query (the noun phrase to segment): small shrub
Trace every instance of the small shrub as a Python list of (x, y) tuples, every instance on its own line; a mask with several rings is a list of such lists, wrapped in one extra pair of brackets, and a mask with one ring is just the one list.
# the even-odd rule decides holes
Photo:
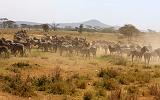
[(41, 59), (48, 59), (48, 57), (41, 57)]
[(71, 78), (74, 79), (79, 79), (80, 77), (79, 73), (76, 73), (72, 75)]
[(37, 89), (36, 90), (40, 91), (44, 91), (47, 90), (47, 87), (50, 83), (50, 81), (49, 77), (45, 76), (43, 76), (39, 78), (34, 78), (32, 82), (33, 86)]
[(129, 86), (127, 89), (127, 93), (132, 94), (138, 94), (139, 90), (138, 87), (134, 86)]
[(160, 72), (159, 71), (155, 71), (153, 77), (158, 78), (160, 77)]
[(138, 82), (142, 84), (149, 83), (149, 82), (151, 79), (151, 74), (147, 72), (140, 72), (136, 73), (136, 78)]
[(127, 76), (123, 77), (126, 78), (127, 81), (131, 83), (137, 82), (135, 81), (137, 80), (136, 77), (135, 73), (130, 72), (132, 73), (127, 72), (129, 73), (125, 74)]
[(108, 90), (114, 90), (119, 88), (119, 84), (118, 84), (117, 80), (116, 80), (112, 78), (113, 79), (105, 79), (107, 80), (104, 79), (100, 81), (94, 83), (94, 87), (95, 86), (98, 88), (104, 88)]
[(122, 94), (122, 90), (120, 89), (116, 89), (118, 90), (111, 91), (111, 93), (109, 97), (108, 95), (108, 100), (121, 100)]
[(99, 58), (100, 60), (111, 61), (113, 58), (114, 57), (110, 55), (106, 55), (104, 56), (100, 56)]
[(119, 88), (119, 86), (117, 80), (113, 79), (106, 79), (108, 80), (104, 80), (104, 82), (103, 87), (108, 90), (114, 90), (118, 88)]
[(68, 95), (64, 95), (62, 100), (71, 100), (71, 99)]
[(18, 68), (12, 67), (14, 68), (10, 68), (9, 70), (15, 73), (20, 73), (20, 69)]
[(108, 70), (104, 69), (101, 69), (98, 74), (98, 77), (109, 78), (114, 78), (119, 75), (119, 72), (111, 68), (112, 69), (106, 69)]
[(155, 97), (154, 99), (156, 100), (160, 100), (160, 85), (158, 84), (153, 84), (149, 86), (148, 87), (149, 91), (152, 96), (156, 96)]
[(98, 90), (96, 95), (99, 96), (105, 97), (106, 95), (106, 91), (102, 88), (98, 89)]
[(93, 93), (90, 91), (86, 92), (85, 92), (83, 96), (83, 100), (92, 100), (93, 98)]
[(138, 98), (137, 94), (126, 94), (126, 97), (125, 95), (124, 100), (138, 100)]
[(156, 65), (153, 67), (157, 68), (160, 68), (160, 65)]
[(21, 79), (20, 75), (17, 74), (17, 75), (13, 77), (9, 77), (9, 79), (7, 79), (3, 86), (3, 91), (10, 93), (14, 95), (18, 95), (24, 97), (29, 97), (33, 95), (34, 93), (33, 88), (30, 81), (28, 79), (24, 80)]
[(63, 78), (61, 77), (62, 69), (58, 66), (54, 68), (52, 75), (52, 80), (56, 81), (57, 80), (61, 80)]
[(151, 95), (160, 97), (160, 84), (153, 84), (149, 86), (148, 85), (148, 89)]
[(104, 77), (106, 75), (107, 71), (107, 70), (101, 68), (100, 72), (98, 73), (98, 77)]
[(115, 65), (119, 65), (126, 66), (127, 64), (127, 59), (126, 59), (122, 57), (119, 57), (115, 59), (114, 62)]
[(27, 62), (20, 62), (12, 64), (12, 67), (17, 68), (22, 68), (20, 69), (27, 68), (31, 67), (31, 65)]
[(126, 74), (122, 74), (122, 75), (116, 77), (116, 78), (120, 84), (127, 85), (129, 84), (129, 82), (128, 78)]
[(149, 82), (151, 78), (151, 74), (147, 72), (139, 71), (128, 71), (127, 73), (123, 75), (123, 74), (117, 78), (119, 78), (119, 82), (122, 83), (120, 84), (127, 83), (126, 86), (128, 83), (132, 83), (137, 82), (141, 84), (149, 83)]
[(76, 81), (77, 88), (84, 89), (86, 89), (87, 85), (85, 80), (84, 79), (80, 79)]
[(75, 93), (76, 91), (75, 86), (72, 84), (65, 81), (55, 81), (57, 82), (51, 83), (48, 87), (48, 91), (47, 89), (48, 93), (57, 94), (61, 95), (62, 94), (66, 94), (71, 95)]
[(74, 74), (66, 80), (69, 82), (75, 83), (74, 84), (78, 87), (76, 88), (82, 89), (86, 89), (87, 85), (87, 80), (90, 80), (90, 78), (87, 74), (87, 76), (80, 76), (79, 73), (75, 73), (77, 74)]

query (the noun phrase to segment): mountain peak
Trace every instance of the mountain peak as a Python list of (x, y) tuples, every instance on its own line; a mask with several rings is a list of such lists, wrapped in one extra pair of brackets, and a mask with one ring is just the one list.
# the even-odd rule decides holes
[(96, 26), (103, 27), (107, 27), (109, 26), (103, 23), (98, 20), (94, 19), (92, 19), (82, 23), (85, 25)]
[(92, 19), (85, 22), (100, 22), (101, 23), (99, 20), (95, 19)]

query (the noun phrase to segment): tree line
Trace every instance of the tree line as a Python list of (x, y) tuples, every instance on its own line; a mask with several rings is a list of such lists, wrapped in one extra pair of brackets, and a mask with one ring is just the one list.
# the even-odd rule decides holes
[[(118, 29), (116, 29), (113, 27), (102, 28), (100, 27), (94, 27), (89, 25), (85, 25), (85, 28), (83, 24), (80, 24), (79, 27), (77, 27), (73, 28), (68, 26), (67, 28), (67, 26), (64, 28), (58, 28), (59, 24), (53, 23), (54, 24), (49, 24), (33, 25), (29, 25), (25, 24), (17, 25), (15, 21), (10, 20), (6, 18), (0, 18), (0, 28), (14, 28), (29, 29), (27, 30), (34, 29), (40, 29), (44, 31), (45, 32), (47, 32), (51, 30), (53, 31), (57, 31), (58, 29), (60, 30), (75, 31), (79, 32), (81, 34), (84, 32), (93, 32), (108, 33), (118, 33), (122, 34), (127, 37), (128, 37), (128, 40), (132, 40), (130, 39), (134, 36), (140, 35), (138, 34), (143, 33), (133, 25), (129, 24), (127, 24), (123, 26)], [(156, 31), (149, 29), (148, 28), (148, 32), (152, 33), (156, 33)]]

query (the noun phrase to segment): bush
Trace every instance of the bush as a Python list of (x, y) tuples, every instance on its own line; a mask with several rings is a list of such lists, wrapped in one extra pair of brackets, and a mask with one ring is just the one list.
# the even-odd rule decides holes
[(101, 88), (97, 90), (97, 94), (95, 95), (105, 97), (106, 95), (106, 90), (105, 90), (102, 88)]
[(114, 90), (119, 88), (119, 84), (118, 84), (117, 80), (116, 80), (112, 78), (113, 79), (104, 79), (100, 81), (94, 83), (94, 85), (98, 88), (104, 88), (108, 90)]
[(126, 66), (127, 64), (127, 59), (126, 59), (122, 57), (119, 57), (115, 59), (114, 62), (115, 65), (119, 65)]
[(93, 93), (90, 91), (86, 92), (85, 91), (83, 98), (83, 100), (92, 100), (93, 96)]
[(126, 78), (128, 78), (126, 74), (122, 74), (122, 75), (116, 77), (116, 78), (120, 84), (127, 85), (129, 84), (129, 80)]
[(108, 100), (121, 100), (122, 94), (122, 90), (120, 89), (116, 89), (118, 90), (111, 91), (111, 93), (108, 97)]
[(138, 94), (139, 90), (138, 87), (134, 86), (129, 86), (127, 89), (127, 93), (132, 94)]
[(20, 62), (12, 64), (12, 67), (17, 68), (22, 68), (20, 69), (26, 68), (30, 68), (32, 66), (27, 62)]
[(75, 93), (76, 91), (75, 86), (72, 84), (65, 81), (59, 81), (49, 84), (48, 88), (47, 92), (48, 90), (48, 93), (57, 94), (61, 95), (62, 94), (66, 94), (71, 95)]
[(136, 78), (138, 82), (142, 84), (149, 83), (149, 82), (151, 79), (151, 74), (147, 72), (140, 72), (136, 73)]
[(105, 89), (110, 90), (114, 90), (118, 88), (119, 88), (119, 86), (117, 80), (113, 79), (107, 79), (109, 80), (105, 80), (103, 86)]
[(86, 89), (87, 85), (86, 81), (83, 79), (78, 79), (80, 80), (76, 80), (76, 82), (77, 88), (84, 89)]
[(15, 73), (20, 73), (20, 69), (18, 68), (10, 68), (9, 70)]
[(123, 74), (119, 75), (121, 76), (116, 77), (121, 84), (125, 84), (126, 85), (130, 83), (131, 82), (132, 83), (137, 82), (141, 84), (149, 83), (149, 82), (151, 78), (151, 74), (147, 72), (137, 71), (128, 71), (127, 73)]
[(153, 67), (157, 68), (160, 68), (160, 65), (156, 65)]
[(120, 74), (119, 72), (111, 68), (112, 69), (106, 69), (108, 70), (104, 69), (101, 69), (98, 74), (98, 77), (108, 78), (106, 79), (110, 78), (114, 78)]
[(126, 94), (124, 98), (124, 100), (138, 100), (138, 98), (137, 94)]
[(148, 89), (151, 95), (156, 96), (156, 98), (159, 98), (156, 100), (160, 99), (160, 84), (153, 84), (149, 86), (148, 85)]
[(81, 76), (77, 73), (75, 74), (73, 74), (69, 79), (68, 77), (67, 81), (70, 82), (74, 83), (77, 87), (77, 88), (82, 89), (86, 89), (87, 85), (87, 80), (91, 79), (90, 78), (87, 74), (87, 76)]
[(3, 91), (10, 93), (14, 95), (18, 95), (24, 97), (29, 97), (33, 95), (34, 93), (32, 85), (30, 80), (29, 79), (28, 77), (26, 80), (22, 80), (20, 76), (21, 75), (16, 74), (18, 75), (10, 77), (6, 80), (5, 84), (3, 84)]
[(55, 67), (53, 72), (52, 75), (52, 80), (54, 81), (61, 80), (62, 79), (61, 75), (62, 69), (58, 66), (56, 67)]
[(39, 78), (34, 78), (32, 83), (33, 85), (36, 89), (36, 90), (40, 91), (44, 91), (47, 90), (47, 86), (49, 85), (51, 81), (50, 81), (49, 77), (45, 76), (43, 76)]
[(56, 94), (60, 94), (58, 95), (64, 94), (71, 95), (75, 93), (76, 92), (76, 88), (75, 87), (73, 83), (72, 85), (72, 82), (64, 80), (61, 78), (60, 79), (60, 75), (59, 71), (60, 73), (59, 69), (58, 71), (56, 70), (54, 75), (52, 74), (54, 76), (43, 76), (38, 78), (34, 78), (33, 85), (36, 89), (36, 90), (41, 91), (45, 91), (49, 93)]
[(160, 77), (160, 72), (158, 71), (156, 71), (155, 70), (154, 75), (153, 77), (158, 78)]

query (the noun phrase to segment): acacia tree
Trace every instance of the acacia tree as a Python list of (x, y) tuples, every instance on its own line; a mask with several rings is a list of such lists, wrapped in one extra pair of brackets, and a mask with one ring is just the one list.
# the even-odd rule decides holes
[(78, 31), (80, 33), (84, 32), (83, 31), (83, 24), (80, 24)]
[(0, 18), (1, 26), (2, 28), (6, 28), (4, 27), (6, 26), (4, 22), (8, 21), (8, 19), (6, 18)]
[(15, 28), (19, 26), (15, 24), (15, 21), (10, 20), (6, 18), (0, 18), (1, 26), (1, 27), (6, 28)]
[(43, 28), (44, 32), (48, 32), (49, 30), (49, 25), (47, 24), (42, 24), (42, 30)]
[(11, 20), (8, 20), (3, 22), (3, 27), (6, 28), (14, 28), (15, 24), (15, 22)]
[(57, 24), (53, 23), (55, 24), (50, 25), (52, 24), (48, 24), (54, 32), (55, 31), (56, 31), (59, 25), (60, 24)]
[(20, 25), (21, 29), (26, 29), (26, 28), (30, 30), (32, 26), (27, 24), (22, 24)]
[(130, 24), (126, 24), (128, 25), (125, 25), (119, 29), (119, 32), (124, 35), (128, 37), (128, 40), (131, 40), (134, 34), (135, 35), (137, 33), (139, 33), (139, 30), (134, 26)]
[(22, 24), (20, 25), (22, 29), (25, 28), (27, 28), (27, 24)]
[(59, 26), (59, 24), (55, 24), (54, 22), (53, 26), (53, 30), (56, 31), (58, 26)]

